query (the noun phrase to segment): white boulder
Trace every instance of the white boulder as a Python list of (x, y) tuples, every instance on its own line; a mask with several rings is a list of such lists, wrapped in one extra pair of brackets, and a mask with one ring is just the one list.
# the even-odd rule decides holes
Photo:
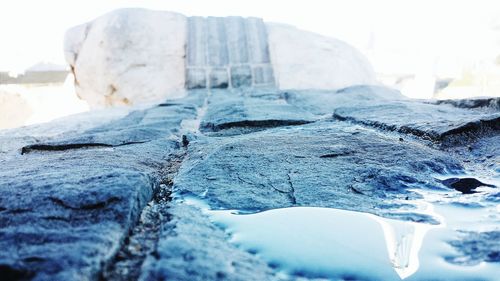
[[(92, 108), (119, 105), (130, 105), (155, 102), (184, 95), (186, 82), (186, 46), (189, 32), (187, 18), (181, 14), (141, 9), (120, 9), (102, 16), (93, 21), (73, 28), (67, 31), (65, 39), (65, 56), (74, 73), (76, 92), (79, 97), (87, 101)], [(356, 85), (376, 84), (375, 74), (366, 58), (356, 49), (341, 41), (298, 29), (288, 25), (266, 23), (268, 46), (276, 84), (281, 89), (338, 89)], [(207, 35), (213, 46), (217, 34)], [(209, 65), (211, 69), (220, 65)], [(233, 46), (228, 41), (227, 46)], [(267, 43), (258, 41), (263, 45)], [(213, 60), (207, 59), (207, 63)]]
[(67, 61), (71, 66), (75, 76), (75, 84), (77, 95), (86, 101), (94, 108), (116, 105), (129, 105), (146, 102), (157, 102), (169, 97), (182, 95), (185, 83), (185, 48), (187, 28), (186, 17), (176, 13), (138, 9), (120, 9), (102, 16), (93, 21), (73, 28), (67, 31), (65, 38), (65, 56)]
[(268, 23), (267, 27), (271, 59), (278, 87), (282, 89), (338, 89), (356, 85), (377, 84), (374, 72), (368, 60), (355, 48), (342, 41), (301, 30), (289, 25)]

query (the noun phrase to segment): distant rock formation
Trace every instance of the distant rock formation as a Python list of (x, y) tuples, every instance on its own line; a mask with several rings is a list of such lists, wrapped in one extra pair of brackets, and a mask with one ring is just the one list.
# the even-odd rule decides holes
[(184, 95), (185, 89), (204, 88), (230, 88), (249, 87), (289, 89), (339, 89), (355, 85), (376, 83), (375, 76), (370, 64), (357, 50), (343, 42), (285, 25), (265, 23), (259, 18), (226, 17), (186, 17), (176, 13), (135, 9), (122, 9), (104, 15), (91, 22), (74, 27), (67, 31), (65, 39), (65, 56), (74, 73), (77, 94), (93, 107), (135, 104), (145, 102), (155, 102)]

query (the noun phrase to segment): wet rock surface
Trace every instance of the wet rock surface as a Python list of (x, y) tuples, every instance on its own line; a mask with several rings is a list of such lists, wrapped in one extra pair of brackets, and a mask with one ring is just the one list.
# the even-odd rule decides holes
[[(190, 143), (187, 157), (174, 183), (174, 190), (184, 195), (195, 195), (205, 198), (213, 208), (253, 210), (254, 211), (293, 206), (341, 207), (345, 209), (383, 214), (386, 208), (384, 199), (413, 198), (417, 195), (409, 191), (410, 187), (425, 186), (432, 188), (442, 188), (441, 184), (433, 179), (432, 174), (458, 173), (462, 171), (459, 163), (444, 153), (409, 142), (400, 142), (396, 136), (391, 137), (363, 127), (333, 120), (326, 120), (306, 125), (270, 129), (252, 134), (222, 138), (202, 138)], [(236, 192), (234, 186), (238, 186)]]
[[(284, 91), (263, 89), (190, 91), (187, 97), (132, 112), (124, 117), (81, 131), (68, 131), (45, 137), (30, 137), (27, 129), (19, 129), (11, 138), (3, 135), (0, 141), (0, 280), (282, 280), (278, 268), (230, 243), (231, 237), (196, 206), (185, 203), (186, 198), (202, 199), (212, 209), (231, 209), (248, 212), (295, 206), (329, 207), (376, 214), (388, 218), (438, 225), (441, 221), (415, 209), (411, 202), (423, 198), (418, 191), (435, 192), (447, 198), (475, 198), (473, 203), (483, 208), (499, 201), (497, 187), (482, 177), (499, 178), (498, 111), (489, 106), (487, 111), (478, 106), (461, 106), (407, 100), (397, 92), (378, 86), (358, 86), (336, 91)], [(452, 264), (498, 263), (498, 227), (496, 223), (496, 229), (486, 232), (469, 232), (448, 243), (461, 254), (446, 259)], [(307, 276), (287, 276), (289, 280), (308, 280)]]
[(462, 240), (454, 240), (449, 243), (458, 250), (459, 254), (456, 256), (446, 258), (451, 262), (457, 264), (465, 264), (469, 265), (478, 264), (483, 261), (490, 262), (500, 262), (500, 244), (497, 242), (500, 238), (500, 231), (488, 231), (484, 232), (471, 232), (461, 233)]

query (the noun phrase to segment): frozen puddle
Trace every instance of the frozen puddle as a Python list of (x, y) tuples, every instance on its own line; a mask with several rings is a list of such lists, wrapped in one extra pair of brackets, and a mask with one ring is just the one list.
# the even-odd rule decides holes
[[(433, 205), (422, 201), (416, 211), (431, 215), (441, 222), (439, 225), (432, 225), (388, 219), (371, 214), (328, 208), (306, 207), (296, 207), (271, 210), (253, 214), (240, 214), (236, 211), (219, 211), (209, 210), (196, 200), (185, 200), (190, 204), (194, 204), (204, 209), (215, 223), (224, 227), (230, 235), (232, 242), (241, 248), (259, 256), (282, 273), (283, 277), (294, 275), (316, 278), (335, 278), (373, 280), (499, 280), (500, 265), (496, 263), (482, 263), (472, 266), (457, 265), (447, 262), (445, 258), (457, 255), (456, 250), (446, 242), (456, 238), (457, 233), (456, 226), (466, 225), (471, 230), (499, 230), (498, 210), (494, 208), (486, 209), (471, 209), (453, 205)], [(482, 223), (480, 217), (486, 216), (489, 223)], [(495, 217), (491, 217), (493, 210)]]

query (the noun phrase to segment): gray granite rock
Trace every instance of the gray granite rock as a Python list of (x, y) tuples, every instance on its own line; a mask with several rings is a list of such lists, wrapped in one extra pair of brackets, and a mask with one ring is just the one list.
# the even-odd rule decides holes
[(416, 136), (426, 140), (447, 145), (466, 145), (489, 135), (495, 135), (500, 129), (500, 111), (496, 108), (497, 99), (462, 100), (425, 101), (407, 99), (397, 91), (381, 86), (370, 86), (360, 85), (339, 90), (335, 92), (310, 90), (304, 91), (287, 91), (282, 93), (287, 102), (317, 115), (332, 114), (334, 118), (343, 121), (349, 121), (380, 129)]
[(233, 92), (223, 91), (214, 91), (208, 101), (210, 105), (201, 123), (200, 129), (204, 132), (219, 132), (219, 134), (236, 134), (260, 130), (271, 127), (305, 124), (317, 120), (314, 115), (295, 106), (287, 103), (277, 91), (269, 90), (267, 91), (237, 91)]
[(386, 103), (390, 101), (408, 100), (398, 91), (382, 86), (360, 85), (334, 91), (326, 90), (314, 90), (286, 91), (282, 93), (283, 96), (288, 103), (301, 108), (312, 113), (319, 115), (331, 115), (335, 109), (342, 107), (350, 107), (365, 106), (382, 103)]
[[(439, 223), (433, 218), (417, 212), (405, 201), (420, 198), (412, 189), (445, 191), (450, 196), (466, 196), (445, 186), (452, 177), (466, 173), (483, 181), (480, 176), (499, 177), (498, 160), (500, 148), (496, 102), (444, 102), (407, 100), (396, 91), (379, 86), (357, 86), (335, 91), (279, 91), (271, 89), (258, 89), (257, 84), (269, 84), (268, 75), (255, 74), (261, 65), (239, 65), (251, 70), (251, 87), (207, 90), (207, 82), (214, 88), (223, 88), (232, 78), (228, 74), (233, 66), (215, 67), (206, 65), (205, 54), (196, 51), (200, 47), (187, 46), (196, 50), (188, 58), (193, 67), (187, 71), (200, 70), (199, 82), (191, 81), (199, 90), (191, 90), (185, 98), (168, 101), (147, 109), (134, 111), (122, 118), (84, 130), (77, 130), (49, 136), (31, 136), (25, 128), (0, 138), (0, 278), (15, 280), (228, 280), (281, 280), (278, 270), (251, 253), (246, 252), (231, 244), (224, 230), (210, 221), (203, 211), (182, 201), (187, 195), (202, 198), (212, 209), (236, 209), (250, 212), (292, 206), (319, 206), (373, 213), (387, 217), (433, 224)], [(190, 18), (189, 23), (200, 37), (209, 22), (216, 35), (223, 29), (228, 43), (239, 45), (242, 39), (231, 41), (244, 28), (247, 33), (248, 61), (265, 63), (265, 55), (253, 49), (262, 34), (258, 20), (237, 18), (221, 19)], [(495, 244), (498, 232), (469, 232), (448, 243), (457, 249), (457, 255), (448, 257), (445, 261), (459, 265), (499, 261)], [(478, 195), (483, 199), (476, 202), (479, 208), (499, 202), (498, 191)], [(228, 53), (228, 60), (244, 61), (244, 53)], [(440, 143), (451, 142), (454, 146), (436, 146), (425, 138)], [(306, 277), (289, 276), (287, 280), (310, 280)], [(201, 122), (199, 131), (187, 124)], [(207, 42), (193, 40), (197, 46)]]
[(248, 18), (246, 21), (247, 38), (249, 47), (250, 58), (251, 62), (256, 63), (264, 64), (265, 63), (270, 63), (270, 59), (268, 41), (266, 27), (261, 18)]
[(486, 113), (479, 111), (457, 108), (444, 105), (440, 106), (408, 101), (400, 101), (366, 106), (348, 107), (342, 107), (335, 110), (333, 115), (336, 119), (343, 120), (347, 120), (391, 131), (396, 131), (407, 134), (411, 134), (416, 136), (436, 142), (440, 142), (448, 145), (465, 144), (471, 140), (476, 140), (480, 136), (486, 134), (495, 133), (500, 130), (500, 112)]
[(227, 235), (224, 231), (210, 222), (209, 218), (196, 207), (179, 202), (172, 202), (169, 209), (170, 219), (162, 228), (157, 249), (144, 263), (140, 281), (161, 280), (191, 280), (195, 281), (212, 280), (278, 280), (273, 270), (264, 262), (255, 256), (237, 248), (228, 242)]
[(0, 276), (9, 280), (97, 280), (105, 266), (112, 260), (133, 226), (146, 203), (151, 200), (161, 181), (161, 168), (169, 160), (169, 155), (180, 148), (178, 133), (182, 120), (196, 118), (196, 105), (180, 103), (176, 105), (155, 107), (142, 111), (133, 112), (124, 118), (67, 138), (20, 147), (17, 156), (0, 159), (0, 249)]
[(226, 33), (226, 28), (224, 22), (224, 18), (216, 17), (209, 17), (206, 19), (207, 45), (207, 61), (208, 65), (215, 67), (226, 66), (229, 62), (227, 42)]
[[(174, 182), (174, 191), (184, 195), (195, 195), (209, 202), (212, 208), (250, 210), (254, 211), (293, 206), (311, 206), (330, 207), (374, 213), (393, 217), (386, 204), (392, 200), (417, 198), (419, 196), (407, 190), (413, 187), (436, 189), (445, 189), (440, 182), (434, 179), (434, 175), (459, 173), (463, 171), (460, 163), (446, 153), (422, 146), (412, 141), (401, 141), (398, 135), (392, 136), (349, 123), (327, 120), (306, 125), (271, 129), (247, 135), (241, 135), (223, 138), (202, 138), (190, 143), (187, 158)], [(416, 215), (416, 220), (424, 222), (427, 218)]]
[(500, 231), (486, 231), (484, 232), (466, 232), (460, 233), (460, 239), (453, 240), (449, 243), (457, 249), (458, 253), (454, 256), (446, 257), (449, 262), (456, 264), (469, 266), (473, 265), (477, 265), (482, 262), (500, 262), (500, 243), (498, 243), (500, 236)]
[(498, 97), (496, 98), (484, 98), (466, 99), (444, 100), (432, 101), (429, 103), (438, 104), (449, 104), (456, 107), (460, 108), (475, 109), (481, 109), (495, 111), (500, 111), (500, 98)]

